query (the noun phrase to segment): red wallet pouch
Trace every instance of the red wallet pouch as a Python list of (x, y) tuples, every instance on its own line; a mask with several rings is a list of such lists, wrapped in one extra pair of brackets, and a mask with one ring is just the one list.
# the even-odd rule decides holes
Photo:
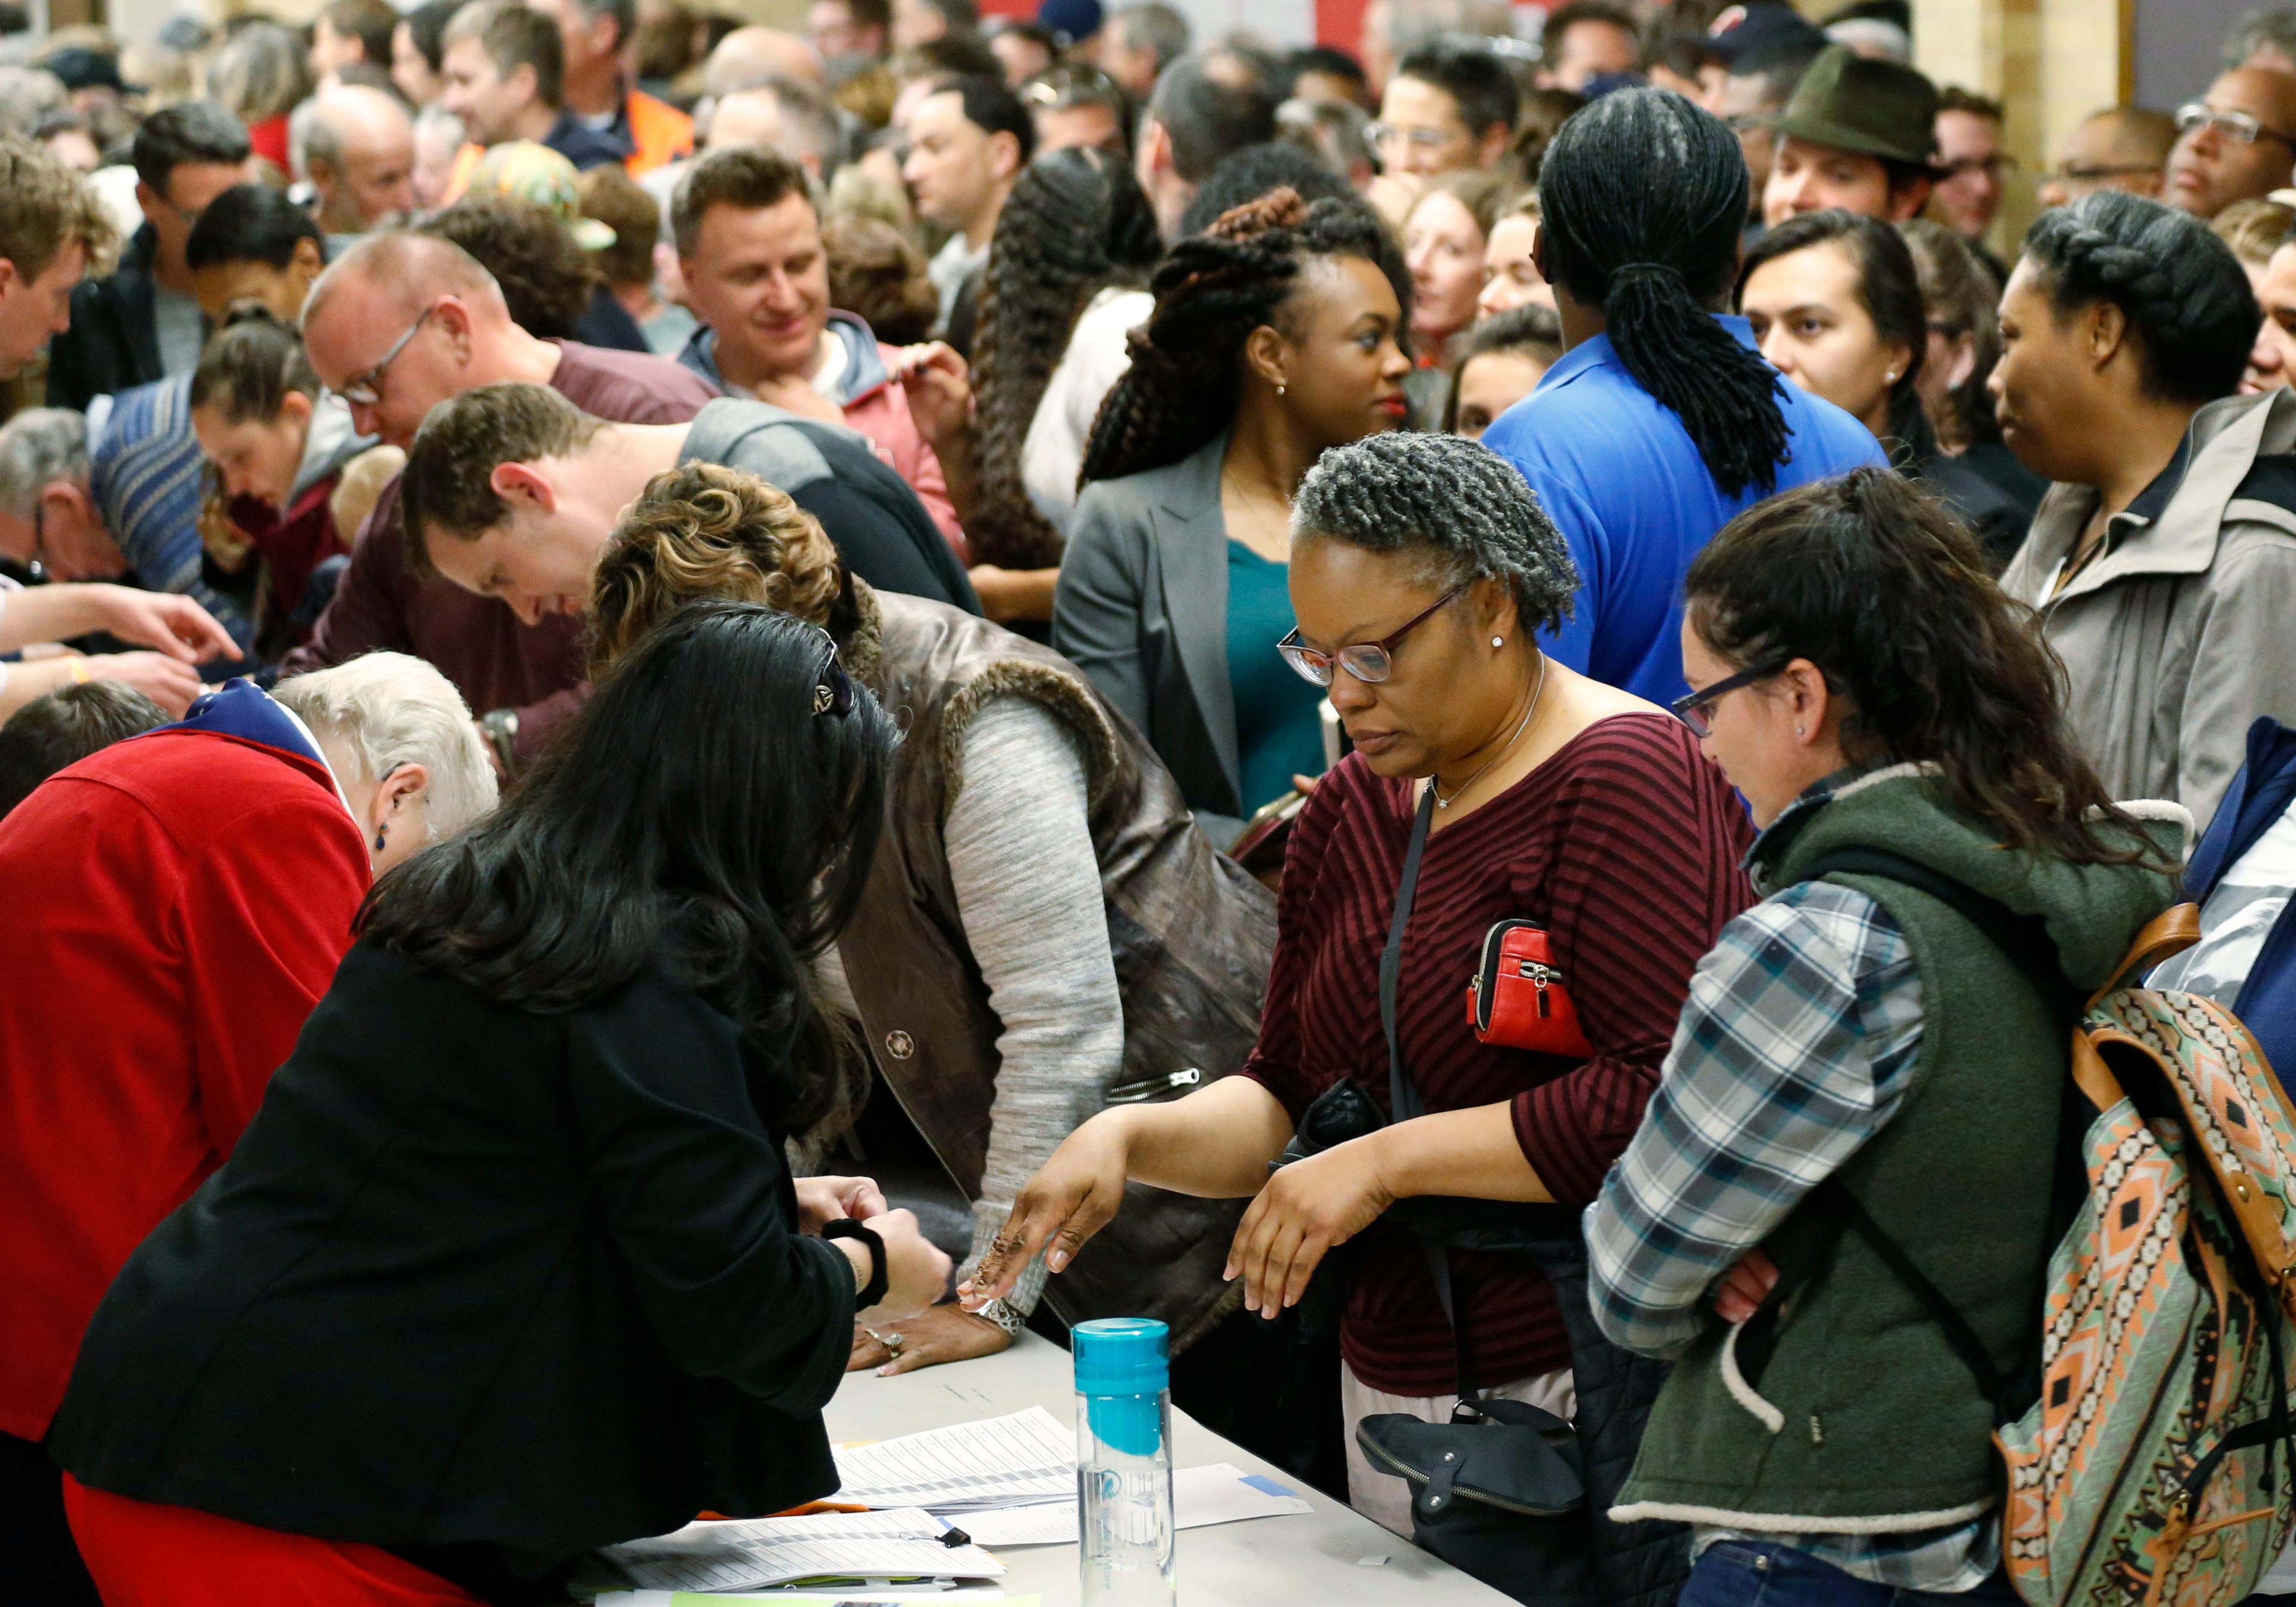
[(1548, 931), (1527, 920), (1505, 920), (1494, 924), (1487, 934), (1479, 967), (1467, 992), (1467, 1013), (1479, 1042), (1582, 1059), (1595, 1054), (1582, 1029), (1562, 971), (1554, 961)]

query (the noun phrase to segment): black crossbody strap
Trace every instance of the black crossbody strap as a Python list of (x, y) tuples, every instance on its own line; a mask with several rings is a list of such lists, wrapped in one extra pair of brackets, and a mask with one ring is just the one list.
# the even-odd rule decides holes
[(1436, 785), (1431, 777), (1419, 805), (1405, 856), (1387, 940), (1379, 963), (1379, 996), (1382, 1020), (1390, 1063), (1391, 1119), (1400, 1122), (1424, 1114), (1424, 1106), (1405, 1065), (1399, 1048), (1397, 1003), (1402, 944), (1415, 898), (1415, 891), (1433, 813)]
[(1857, 1234), (1931, 1315), (1950, 1349), (1969, 1371), (1982, 1395), (1994, 1410), (1997, 1427), (2013, 1420), (2020, 1413), (2010, 1398), (2009, 1382), (1996, 1366), (1980, 1336), (1948, 1298), (1929, 1278), (1898, 1242), (1878, 1225), (1854, 1194), (1836, 1178), (1829, 1178), (1813, 1193), (1841, 1215), (1848, 1228)]
[[(1425, 1114), (1425, 1107), (1400, 1053), (1397, 1008), (1402, 944), (1415, 898), (1415, 891), (1435, 806), (1435, 783), (1431, 777), (1417, 808), (1401, 872), (1387, 940), (1379, 964), (1379, 996), (1382, 1027), (1389, 1055), (1391, 1119), (1402, 1122)], [(1423, 1252), (1439, 1303), (1454, 1335), (1458, 1396), (1463, 1402), (1475, 1399), (1478, 1390), (1463, 1324), (1458, 1318), (1448, 1249), (1433, 1239), (1423, 1239)]]

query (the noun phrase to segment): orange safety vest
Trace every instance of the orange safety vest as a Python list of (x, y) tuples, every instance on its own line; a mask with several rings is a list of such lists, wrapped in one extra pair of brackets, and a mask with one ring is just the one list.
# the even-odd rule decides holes
[(628, 92), (626, 102), (627, 119), (634, 152), (625, 163), (626, 170), (634, 177), (693, 155), (694, 126), (692, 119), (665, 102), (634, 88)]

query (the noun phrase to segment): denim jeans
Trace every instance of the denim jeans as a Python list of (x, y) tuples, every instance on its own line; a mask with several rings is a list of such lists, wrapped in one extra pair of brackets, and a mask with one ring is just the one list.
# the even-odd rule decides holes
[(1975, 1607), (1979, 1604), (2013, 1606), (2021, 1601), (2004, 1576), (1997, 1574), (1967, 1593), (1942, 1595), (1864, 1582), (1806, 1552), (1775, 1543), (1720, 1541), (1708, 1547), (1698, 1558), (1677, 1607)]

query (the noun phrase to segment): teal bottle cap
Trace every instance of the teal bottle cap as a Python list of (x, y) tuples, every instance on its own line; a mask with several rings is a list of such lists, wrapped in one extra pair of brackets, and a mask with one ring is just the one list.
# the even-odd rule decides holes
[(1169, 1382), (1169, 1334), (1167, 1324), (1152, 1319), (1112, 1318), (1089, 1321), (1076, 1325), (1071, 1332), (1076, 1390), (1086, 1396), (1152, 1396), (1165, 1390)]

